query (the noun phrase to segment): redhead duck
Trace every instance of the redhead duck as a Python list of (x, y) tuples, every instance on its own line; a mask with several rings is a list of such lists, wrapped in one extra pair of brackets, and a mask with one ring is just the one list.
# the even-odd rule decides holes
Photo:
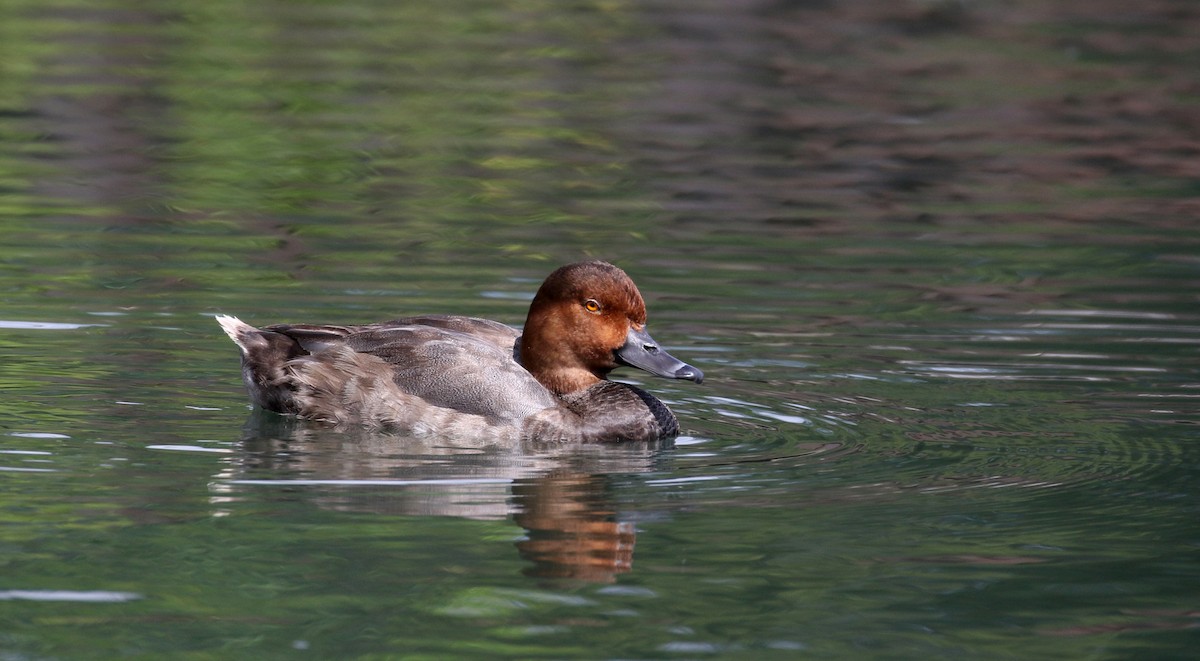
[(275, 325), (257, 329), (231, 316), (219, 315), (216, 319), (241, 351), (243, 377), (252, 400), (265, 409), (334, 424), (380, 427), (418, 436), (432, 435), (516, 442), (594, 442), (651, 441), (678, 435), (678, 420), (666, 405), (640, 388), (607, 380), (608, 373), (620, 366), (636, 367), (658, 376), (702, 382), (703, 372), (669, 355), (646, 332), (646, 308), (639, 290), (623, 270), (609, 263), (594, 261), (565, 265), (547, 276), (531, 303), (523, 331), (486, 319), (444, 315), (418, 316), (359, 326)]

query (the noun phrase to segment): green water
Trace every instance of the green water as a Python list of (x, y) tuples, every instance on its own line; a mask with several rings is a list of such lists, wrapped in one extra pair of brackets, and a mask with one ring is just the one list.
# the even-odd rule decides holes
[[(8, 2), (0, 7), (0, 651), (2, 659), (470, 658), (1185, 659), (1196, 649), (1200, 584), (1200, 232), (1199, 12), (1191, 3), (945, 2), (303, 2)], [(685, 433), (673, 445), (584, 448), (552, 455), (523, 455), (307, 425), (251, 412), (241, 387), (235, 350), (210, 317), (230, 313), (252, 322), (366, 322), (425, 312), (472, 314), (519, 325), (538, 282), (558, 264), (592, 256), (620, 263), (642, 287), (654, 336), (708, 376), (702, 386), (622, 373), (671, 404)]]

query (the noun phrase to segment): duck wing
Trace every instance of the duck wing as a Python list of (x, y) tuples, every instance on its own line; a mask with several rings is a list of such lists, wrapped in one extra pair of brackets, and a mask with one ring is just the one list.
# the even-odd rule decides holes
[(519, 420), (539, 411), (560, 405), (558, 400), (516, 361), (513, 353), (520, 334), (516, 329), (489, 320), (441, 315), (431, 315), (360, 326), (279, 325), (263, 329), (290, 337), (311, 356), (299, 358), (309, 364), (306, 369), (337, 369), (333, 361), (323, 364), (344, 348), (381, 359), (378, 369), (389, 370), (390, 374), (375, 374), (363, 376), (387, 376), (402, 391), (430, 405), (501, 420)]

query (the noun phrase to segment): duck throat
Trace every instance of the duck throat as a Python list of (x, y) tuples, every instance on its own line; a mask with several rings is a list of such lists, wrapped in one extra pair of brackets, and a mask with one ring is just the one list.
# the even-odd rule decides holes
[(559, 344), (547, 342), (527, 331), (515, 343), (514, 358), (540, 383), (555, 395), (560, 396), (584, 390), (606, 379), (607, 371), (598, 373), (585, 364), (578, 355)]
[(589, 370), (583, 367), (557, 367), (550, 369), (534, 370), (526, 366), (534, 377), (551, 392), (560, 397), (585, 390), (604, 380)]

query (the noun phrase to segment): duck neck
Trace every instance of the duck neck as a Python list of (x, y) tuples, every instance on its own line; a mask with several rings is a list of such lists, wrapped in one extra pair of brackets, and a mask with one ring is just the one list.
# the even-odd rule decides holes
[(598, 374), (591, 369), (567, 346), (555, 339), (569, 332), (556, 326), (554, 321), (531, 313), (522, 336), (518, 339), (518, 361), (539, 383), (558, 396), (584, 390), (603, 380), (605, 373)]
[(604, 380), (601, 375), (597, 375), (584, 366), (578, 364), (572, 355), (558, 355), (554, 352), (545, 352), (545, 344), (541, 344), (523, 334), (519, 342), (518, 362), (540, 383), (554, 394), (560, 396), (584, 390)]

